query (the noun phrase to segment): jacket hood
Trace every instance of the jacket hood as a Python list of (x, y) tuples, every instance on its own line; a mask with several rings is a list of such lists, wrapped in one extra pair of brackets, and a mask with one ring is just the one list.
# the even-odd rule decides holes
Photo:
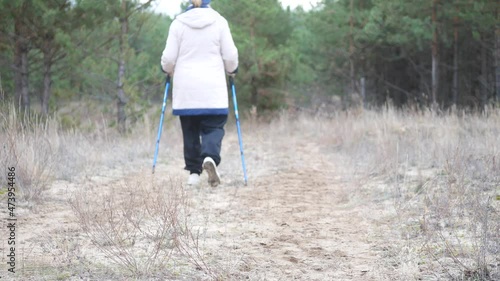
[(194, 8), (177, 16), (176, 19), (188, 26), (195, 29), (201, 29), (213, 24), (217, 19), (220, 16), (218, 12), (210, 8)]

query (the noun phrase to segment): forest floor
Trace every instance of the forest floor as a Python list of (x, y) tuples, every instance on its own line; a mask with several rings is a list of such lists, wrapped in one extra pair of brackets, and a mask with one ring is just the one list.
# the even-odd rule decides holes
[[(442, 251), (436, 256), (430, 254), (423, 245), (432, 244), (421, 234), (427, 226), (418, 208), (402, 210), (401, 190), (419, 194), (413, 187), (432, 181), (442, 170), (425, 166), (416, 173), (410, 167), (405, 171), (400, 185), (394, 183), (394, 178), (376, 168), (365, 169), (371, 165), (387, 167), (362, 152), (352, 156), (344, 148), (346, 140), (330, 130), (329, 124), (317, 125), (313, 119), (275, 122), (268, 124), (255, 122), (242, 128), (249, 185), (244, 185), (237, 137), (233, 123), (227, 125), (219, 171), (222, 177), (222, 184), (215, 188), (209, 187), (203, 174), (200, 187), (184, 186), (187, 175), (183, 168), (181, 139), (178, 124), (170, 128), (171, 134), (164, 133), (155, 175), (151, 175), (151, 153), (112, 165), (94, 166), (78, 176), (67, 180), (59, 179), (52, 182), (38, 203), (18, 206), (16, 275), (8, 275), (3, 261), (1, 276), (17, 280), (214, 280), (468, 280), (467, 273), (473, 277), (474, 273), (456, 264), (451, 256)], [(113, 232), (92, 226), (116, 219), (108, 217), (106, 206), (119, 206), (117, 213), (129, 208), (141, 212), (146, 206), (131, 206), (127, 198), (134, 192), (138, 201), (147, 204), (162, 191), (169, 197), (172, 185), (178, 186), (183, 198), (186, 220), (195, 236), (185, 253), (172, 254), (167, 267), (145, 271), (140, 260), (149, 254), (133, 248), (148, 247), (134, 240), (148, 240), (135, 232), (131, 245), (120, 245), (124, 250), (106, 252), (105, 247), (113, 247)], [(499, 276), (500, 259), (486, 254), (490, 277)], [(95, 217), (94, 223), (85, 224), (82, 214)], [(493, 227), (498, 227), (498, 212), (491, 218)], [(118, 223), (113, 229), (132, 230)], [(109, 241), (98, 246), (99, 239)], [(491, 251), (499, 251), (496, 243)], [(498, 208), (498, 200), (491, 205)], [(490, 242), (498, 243), (494, 236)]]

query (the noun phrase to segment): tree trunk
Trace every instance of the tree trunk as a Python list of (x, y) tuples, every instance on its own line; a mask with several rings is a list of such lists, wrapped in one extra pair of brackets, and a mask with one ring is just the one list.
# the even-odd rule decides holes
[(251, 90), (250, 103), (257, 108), (258, 108), (258, 89), (257, 82), (255, 77), (252, 77), (251, 80)]
[(29, 50), (28, 43), (24, 36), (22, 23), (18, 20), (16, 20), (15, 25), (15, 44), (14, 59), (15, 91), (15, 103), (16, 107), (24, 111), (29, 109), (30, 105), (29, 94), (29, 81), (28, 54)]
[(41, 101), (42, 105), (42, 114), (46, 116), (49, 112), (49, 101), (51, 93), (51, 83), (52, 85), (51, 72), (52, 64), (50, 60), (50, 58), (48, 62), (46, 58), (44, 58), (44, 68), (43, 66), (44, 71), (43, 86), (42, 97)]
[(364, 109), (365, 108), (367, 108), (366, 88), (365, 77), (363, 76), (360, 81), (361, 91), (361, 96)]
[(494, 52), (495, 60), (495, 70), (496, 98), (497, 103), (500, 103), (500, 22), (499, 24), (500, 19), (499, 15), (500, 7), (499, 9), (497, 5), (497, 23), (495, 31), (495, 48)]
[(119, 62), (118, 69), (117, 92), (117, 119), (118, 129), (120, 133), (124, 133), (126, 130), (126, 117), (125, 107), (127, 103), (127, 99), (126, 94), (124, 90), (124, 84), (126, 68), (125, 57), (125, 53), (127, 49), (127, 45), (128, 25), (128, 20), (126, 0), (122, 0), (122, 15), (120, 18), (121, 30), (119, 38)]
[(433, 29), (432, 52), (432, 108), (437, 110), (437, 98), (439, 86), (439, 42), (438, 44), (439, 36), (438, 32), (437, 13), (437, 7), (440, 0), (433, 0), (432, 9), (432, 21)]
[[(252, 42), (252, 53), (254, 60), (255, 65), (256, 63), (257, 69), (257, 75), (262, 75), (260, 61), (257, 56), (257, 51), (256, 53), (257, 48), (255, 42), (255, 29), (256, 19), (252, 17), (250, 24), (250, 42)], [(257, 79), (255, 76), (252, 76), (251, 80), (251, 90), (250, 103), (256, 108), (260, 108), (258, 105), (259, 100), (258, 93), (258, 87), (259, 87)]]
[(21, 59), (21, 87), (22, 105), (22, 109), (26, 111), (29, 111), (30, 107), (29, 86), (29, 76), (28, 55), (28, 49), (26, 46), (26, 49), (22, 52)]
[(22, 49), (20, 45), (20, 41), (19, 43), (17, 38), (15, 43), (14, 58), (14, 63), (13, 67), (14, 72), (15, 94), (15, 101), (14, 103), (16, 108), (21, 109), (22, 107), (22, 73), (21, 75), (22, 62), (21, 58), (22, 54)]
[(53, 38), (49, 34), (44, 43), (43, 48), (43, 87), (41, 99), (42, 109), (42, 114), (46, 116), (49, 112), (49, 101), (51, 93), (51, 89), (52, 81), (51, 77), (52, 73), (51, 73), (53, 61), (52, 54), (52, 42)]
[[(453, 83), (452, 87), (453, 99), (453, 105), (457, 106), (459, 97), (459, 72), (458, 68), (459, 48), (458, 44), (459, 34), (459, 30), (458, 32), (459, 24), (459, 20), (458, 16), (454, 16), (454, 41), (453, 62)], [(459, 11), (457, 6), (456, 11), (458, 15)]]
[(4, 90), (3, 91), (2, 78), (0, 73), (0, 101), (3, 102), (5, 101)]
[(355, 77), (354, 55), (355, 48), (354, 45), (354, 14), (353, 16), (354, 10), (354, 0), (350, 0), (350, 8), (351, 12), (350, 17), (350, 25), (349, 46), (349, 52), (350, 74), (350, 94), (352, 95), (355, 91), (355, 82), (356, 84)]
[[(479, 77), (480, 87), (480, 102), (481, 110), (484, 110), (487, 104), (488, 96), (488, 63), (487, 65), (488, 55), (486, 46), (480, 46), (481, 50), (481, 73)], [(485, 37), (482, 38), (486, 39)]]

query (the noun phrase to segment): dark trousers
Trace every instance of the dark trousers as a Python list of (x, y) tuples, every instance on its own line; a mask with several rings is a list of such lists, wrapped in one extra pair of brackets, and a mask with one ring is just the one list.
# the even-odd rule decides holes
[(202, 162), (205, 157), (211, 157), (215, 162), (218, 166), (221, 160), (220, 154), (222, 141), (225, 133), (224, 126), (227, 121), (227, 115), (201, 115), (199, 116), (180, 116), (180, 120), (183, 134), (185, 169), (191, 172), (200, 174), (202, 171)]

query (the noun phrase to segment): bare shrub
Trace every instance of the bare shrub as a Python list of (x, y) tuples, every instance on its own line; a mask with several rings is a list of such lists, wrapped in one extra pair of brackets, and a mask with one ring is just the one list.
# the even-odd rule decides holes
[(166, 267), (170, 260), (175, 247), (175, 238), (179, 230), (179, 221), (183, 215), (183, 209), (187, 202), (181, 187), (176, 182), (165, 182), (161, 184), (145, 182), (131, 179), (118, 188), (114, 188), (104, 195), (96, 198), (92, 192), (83, 193), (74, 198), (71, 203), (73, 209), (78, 219), (79, 225), (95, 246), (108, 258), (135, 276), (147, 276), (160, 271)]
[(204, 272), (213, 280), (225, 280), (227, 276), (226, 277), (224, 273), (219, 266), (208, 263), (204, 254), (203, 255), (201, 244), (200, 246), (202, 233), (201, 229), (196, 229), (191, 226), (186, 219), (185, 223), (179, 225), (179, 229), (180, 231), (175, 238), (175, 242), (176, 248), (181, 255), (185, 258), (187, 262), (194, 266), (196, 270), (200, 270)]
[(172, 179), (158, 183), (154, 179), (148, 182), (138, 179), (129, 179), (118, 187), (105, 191), (100, 189), (100, 196), (95, 198), (94, 188), (76, 195), (71, 204), (83, 232), (104, 256), (137, 278), (164, 277), (171, 277), (178, 273), (184, 264), (191, 264), (215, 280), (217, 273), (206, 263), (200, 247), (199, 232), (193, 230), (188, 221), (189, 211), (189, 201), (180, 183)]
[[(465, 280), (492, 280), (494, 276), (499, 276), (498, 268), (491, 265), (495, 265), (495, 258), (500, 252), (500, 239), (498, 235), (500, 228), (499, 214), (495, 202), (495, 188), (498, 181), (494, 180), (493, 171), (484, 156), (474, 159), (469, 154), (470, 150), (466, 151), (459, 149), (449, 157), (441, 175), (437, 175), (434, 186), (427, 188), (421, 199), (425, 207), (422, 224), (424, 239), (424, 249), (438, 264), (438, 268), (452, 279)], [(476, 165), (485, 166), (476, 171)]]

